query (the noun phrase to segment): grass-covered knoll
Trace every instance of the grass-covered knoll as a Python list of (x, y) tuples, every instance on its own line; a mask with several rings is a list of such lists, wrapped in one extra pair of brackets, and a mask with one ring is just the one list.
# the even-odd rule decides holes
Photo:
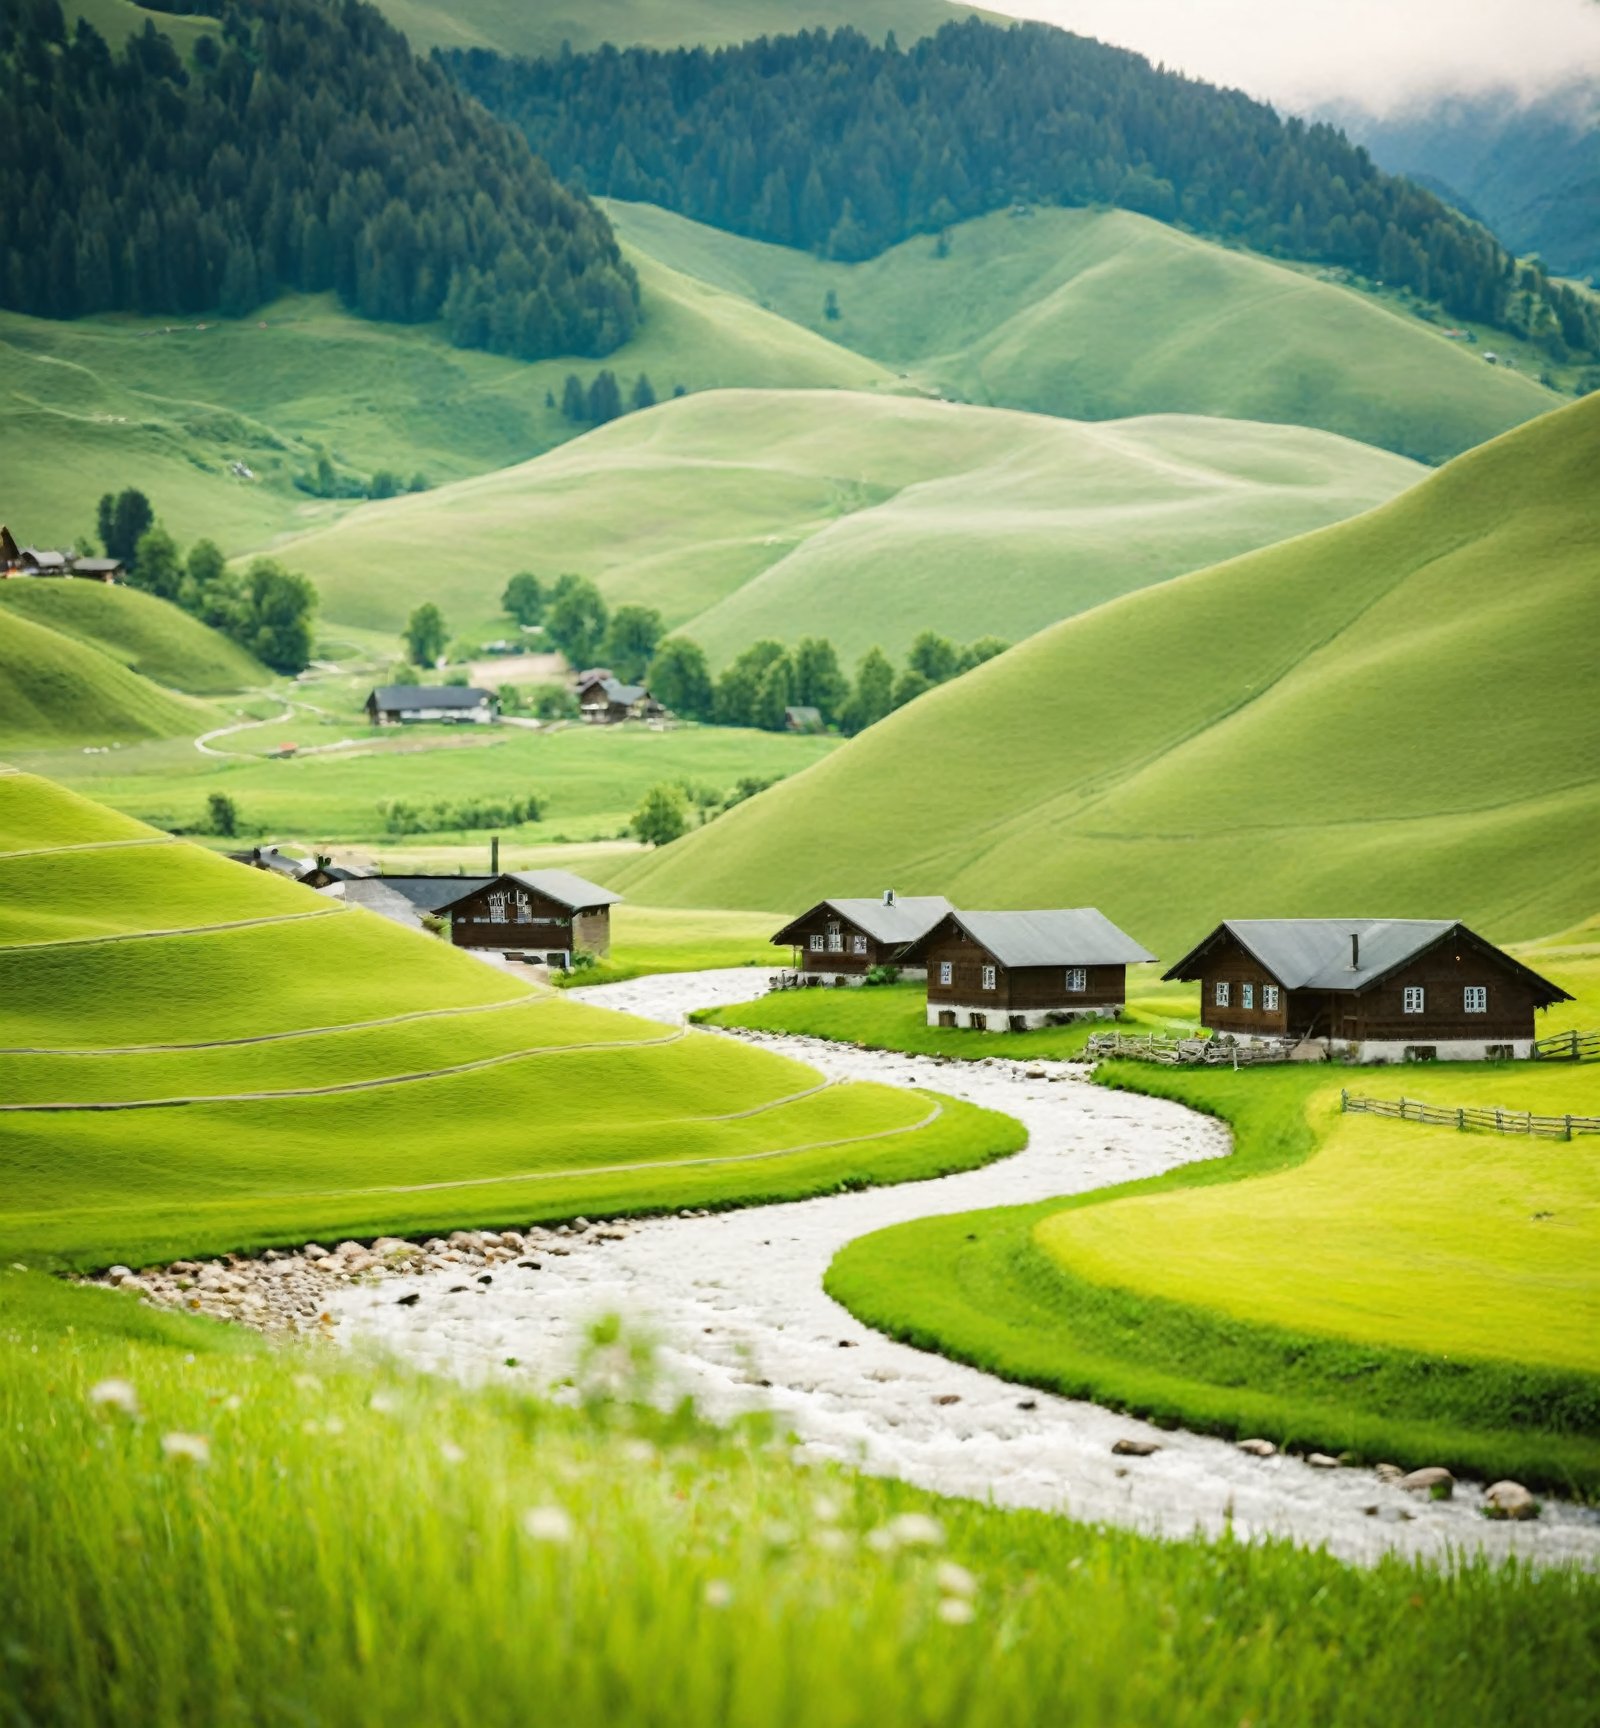
[[(1558, 399), (1534, 380), (1550, 363), (1540, 351), (1482, 326), (1477, 347), (1452, 339), (1406, 310), (1312, 272), (1225, 247), (1128, 211), (1039, 208), (1024, 219), (998, 213), (952, 227), (942, 249), (924, 235), (854, 266), (721, 232), (652, 206), (613, 202), (609, 212), (631, 247), (879, 360), (925, 387), (969, 401), (1092, 420), (1180, 412), (1319, 427), (1428, 462), (1441, 462), (1553, 407)], [(1480, 356), (1490, 349), (1522, 365), (1521, 372), (1487, 365)]]
[[(814, 765), (839, 743), (833, 738), (700, 726), (655, 733), (640, 727), (605, 729), (574, 725), (542, 733), (520, 728), (411, 727), (377, 732), (363, 718), (325, 718), (299, 711), (218, 743), (250, 754), (227, 758), (199, 753), (187, 737), (96, 756), (44, 747), (9, 753), (21, 765), (59, 779), (157, 826), (192, 831), (204, 821), (209, 794), (220, 791), (233, 797), (246, 833), (314, 844), (356, 842), (368, 851), (394, 837), (384, 807), (399, 802), (427, 812), (437, 805), (538, 795), (542, 820), (517, 826), (493, 825), (509, 850), (555, 842), (612, 841), (622, 834), (650, 786), (682, 780), (726, 796), (741, 778), (776, 779)], [(429, 821), (430, 870), (456, 869), (437, 849), (448, 842), (469, 874), (485, 866), (490, 830), (438, 830)], [(256, 753), (288, 741), (306, 747), (348, 739), (355, 748), (274, 761)], [(591, 868), (607, 884), (615, 862), (601, 856)]]
[[(926, 1022), (927, 984), (907, 981), (887, 986), (801, 989), (773, 992), (754, 1001), (698, 1012), (695, 1022), (729, 1028), (816, 1037), (876, 1049), (976, 1060), (998, 1055), (1014, 1060), (1078, 1058), (1094, 1032), (1107, 1030), (1106, 1023), (1091, 1020), (994, 1038), (987, 1034), (928, 1026)], [(1197, 1005), (1192, 987), (1161, 984), (1158, 967), (1129, 967), (1129, 997), (1122, 1024), (1129, 1033), (1166, 1035), (1195, 1026)]]
[[(1596, 1690), (1600, 1592), (1582, 1575), (1476, 1564), (1351, 1567), (1280, 1544), (1157, 1542), (1049, 1516), (939, 1500), (883, 1478), (795, 1465), (758, 1422), (723, 1431), (598, 1398), (564, 1411), (502, 1389), (466, 1393), (439, 1378), (385, 1375), (359, 1362), (267, 1348), (245, 1331), (144, 1310), (127, 1297), (0, 1273), (0, 1419), (9, 1438), (8, 1493), (0, 1498), (0, 1610), (10, 1639), (3, 1691), (21, 1720), (207, 1728), (219, 1721), (509, 1723), (535, 1698), (560, 1698), (565, 1718), (633, 1728), (673, 1720), (783, 1728), (800, 1698), (813, 1728), (987, 1728), (1033, 1721), (1116, 1721), (1131, 1728), (1235, 1728), (1241, 1720), (1387, 1728), (1475, 1720), (1526, 1728), (1581, 1719)], [(580, 1385), (598, 1388), (626, 1357), (627, 1342), (603, 1344)], [(89, 1396), (109, 1379), (131, 1387), (135, 1420)], [(172, 1434), (202, 1437), (206, 1465), (164, 1449)]]
[(398, 628), (413, 605), (432, 598), (457, 620), (493, 615), (505, 571), (538, 546), (546, 567), (589, 574), (611, 601), (645, 601), (723, 661), (765, 635), (790, 640), (821, 629), (851, 662), (875, 642), (898, 654), (927, 626), (964, 641), (989, 633), (1015, 639), (1126, 591), (1357, 512), (1392, 497), (1421, 474), (1405, 460), (1316, 431), (1172, 416), (1105, 426), (858, 391), (751, 391), (693, 396), (611, 424), (528, 465), (371, 508), (290, 542), (283, 555), (317, 582), (331, 616)]
[[(826, 1085), (802, 1063), (543, 994), (518, 1001), (505, 976), (468, 954), (180, 842), (0, 857), (0, 941), (6, 949), (6, 1002), (0, 1022), (0, 1240), (8, 1257), (100, 1264), (344, 1235), (761, 1200), (965, 1168), (1017, 1147), (1017, 1124), (957, 1103), (869, 1084)], [(26, 839), (30, 811), (40, 835), (89, 828), (82, 800), (29, 775), (0, 775), (5, 833)], [(127, 824), (108, 816), (106, 838), (120, 838)]]
[(734, 810), (717, 825), (619, 871), (619, 887), (652, 903), (812, 904), (818, 858), (828, 858), (832, 892), (945, 893), (962, 905), (1094, 904), (1169, 961), (1224, 914), (1315, 915), (1369, 908), (1397, 916), (1462, 916), (1498, 939), (1532, 938), (1593, 911), (1592, 852), (1600, 805), (1592, 764), (1600, 745), (1600, 709), (1592, 702), (1594, 633), (1600, 619), (1600, 528), (1591, 501), (1600, 437), (1600, 396), (1580, 402), (1463, 457), (1393, 502), (1347, 524), (1130, 596), (1057, 627), (890, 716), (814, 769)]
[(767, 941), (777, 921), (769, 914), (741, 911), (659, 908), (623, 903), (611, 909), (612, 951), (604, 960), (562, 976), (558, 981), (568, 987), (618, 981), (649, 974), (747, 966), (770, 967), (773, 953)]
[(133, 589), (75, 580), (17, 580), (0, 583), (0, 607), (90, 645), (157, 684), (201, 696), (218, 695), (268, 683), (273, 675), (245, 650), (166, 601)]
[(8, 610), (0, 619), (0, 746), (19, 749), (109, 744), (135, 740), (192, 735), (215, 723), (212, 709), (161, 688), (93, 644)]

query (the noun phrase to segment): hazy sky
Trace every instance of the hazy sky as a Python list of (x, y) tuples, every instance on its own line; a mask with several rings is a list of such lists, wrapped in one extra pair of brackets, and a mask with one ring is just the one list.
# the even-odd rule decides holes
[(991, 9), (1042, 19), (1134, 49), (1175, 68), (1299, 109), (1352, 100), (1380, 114), (1401, 109), (1427, 95), (1512, 85), (1528, 96), (1584, 73), (1600, 78), (1600, 4), (1595, 0), (982, 0)]

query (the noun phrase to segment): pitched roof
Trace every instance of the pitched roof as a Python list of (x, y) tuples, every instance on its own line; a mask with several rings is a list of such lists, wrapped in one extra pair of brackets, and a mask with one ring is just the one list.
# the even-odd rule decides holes
[(952, 912), (952, 919), (1001, 964), (1011, 969), (1051, 965), (1099, 965), (1132, 964), (1154, 960), (1154, 956), (1120, 930), (1098, 908), (1008, 911)]
[(433, 913), (469, 894), (489, 885), (496, 878), (488, 876), (398, 875), (362, 879), (380, 886), (369, 891), (376, 896), (382, 890), (398, 895), (417, 911)]
[(122, 559), (110, 557), (79, 557), (74, 562), (74, 570), (79, 573), (100, 574), (121, 571), (124, 567)]
[(819, 726), (823, 723), (820, 709), (811, 705), (790, 705), (785, 708), (786, 719), (795, 725)]
[(787, 942), (789, 932), (814, 913), (825, 908), (830, 909), (877, 941), (887, 944), (906, 944), (916, 941), (951, 911), (950, 903), (942, 896), (917, 897), (828, 899), (817, 904), (774, 935), (772, 941), (776, 946)]
[(444, 685), (440, 686), (384, 686), (375, 688), (369, 697), (380, 709), (429, 708), (461, 708), (474, 707), (493, 701), (493, 692), (477, 687)]
[(445, 910), (482, 889), (500, 882), (512, 882), (575, 911), (610, 905), (621, 901), (624, 897), (565, 870), (552, 869), (532, 872), (502, 872), (499, 877), (434, 879), (462, 884), (459, 889), (429, 909), (437, 911)]
[[(1287, 989), (1361, 991), (1458, 930), (1485, 948), (1494, 947), (1456, 920), (1348, 919), (1226, 920), (1164, 975), (1169, 979), (1195, 976), (1199, 960), (1227, 932)], [(1551, 992), (1550, 1000), (1570, 999), (1564, 991), (1496, 949), (1508, 965), (1519, 969)]]
[(580, 695), (596, 684), (600, 684), (608, 704), (630, 706), (649, 695), (647, 686), (623, 684), (611, 676), (588, 679), (580, 688)]

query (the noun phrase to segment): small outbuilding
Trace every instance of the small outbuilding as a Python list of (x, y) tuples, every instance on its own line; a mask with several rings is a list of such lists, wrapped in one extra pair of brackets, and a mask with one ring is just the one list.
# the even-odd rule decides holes
[(1351, 1056), (1361, 1061), (1476, 1060), (1527, 1055), (1536, 1035), (1535, 1013), (1570, 995), (1455, 920), (1358, 919), (1224, 920), (1164, 976), (1201, 985), (1203, 1021), (1213, 1030), (1248, 1042), (1286, 1039), (1320, 1046), (1316, 1054)]
[(819, 734), (827, 730), (821, 712), (817, 707), (806, 705), (792, 705), (786, 707), (784, 728), (787, 732), (805, 734)]
[(450, 920), (450, 941), (458, 947), (499, 952), (506, 957), (570, 969), (575, 953), (603, 956), (610, 951), (610, 908), (624, 897), (566, 871), (506, 872), (468, 886), (458, 895), (427, 908)]
[(860, 984), (873, 968), (891, 966), (912, 977), (924, 976), (918, 964), (906, 964), (907, 951), (952, 910), (943, 896), (899, 897), (891, 889), (878, 898), (844, 898), (821, 901), (772, 936), (772, 944), (793, 948), (794, 969), (803, 979), (829, 983)]
[(497, 716), (497, 698), (494, 692), (479, 687), (442, 685), (438, 686), (379, 686), (370, 693), (365, 705), (369, 720), (374, 726), (435, 721), (458, 723), (491, 723)]
[(1024, 1031), (1085, 1018), (1114, 1018), (1126, 1003), (1126, 966), (1155, 959), (1096, 908), (1007, 911), (949, 911), (911, 951), (927, 968), (927, 1023), (932, 1026), (990, 1031)]

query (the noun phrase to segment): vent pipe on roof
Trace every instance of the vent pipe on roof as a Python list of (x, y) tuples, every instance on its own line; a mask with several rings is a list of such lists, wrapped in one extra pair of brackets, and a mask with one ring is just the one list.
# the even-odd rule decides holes
[(490, 874), (497, 877), (500, 872), (499, 859), (500, 839), (496, 834), (491, 840)]
[(1352, 932), (1350, 937), (1351, 945), (1351, 970), (1356, 971), (1360, 969), (1360, 940), (1358, 932)]
[(883, 899), (884, 906), (892, 906), (895, 902), (895, 891), (891, 888), (884, 890)]

